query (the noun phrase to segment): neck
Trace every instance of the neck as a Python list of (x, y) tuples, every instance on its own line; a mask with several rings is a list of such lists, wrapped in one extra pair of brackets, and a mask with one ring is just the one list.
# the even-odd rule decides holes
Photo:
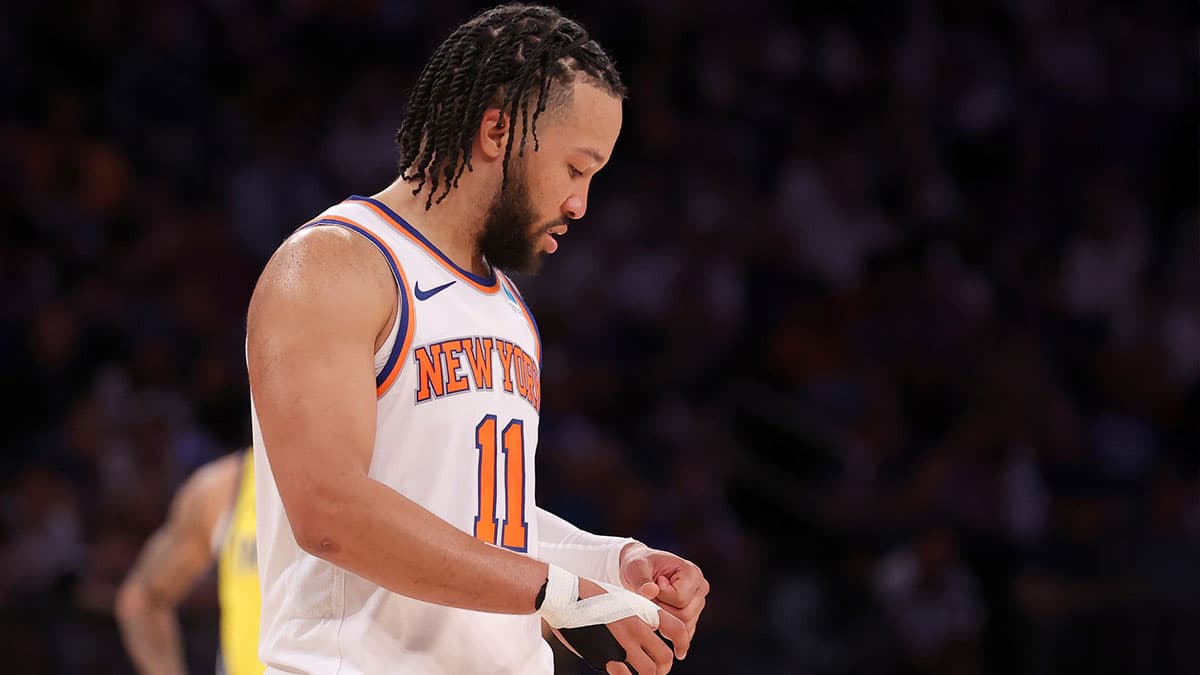
[(477, 244), (478, 238), (490, 199), (481, 193), (475, 185), (468, 185), (471, 181), (461, 180), (458, 188), (453, 189), (441, 204), (436, 203), (426, 211), (425, 205), (428, 195), (428, 186), (416, 195), (411, 194), (416, 184), (397, 179), (392, 184), (372, 197), (385, 204), (416, 229), (439, 250), (458, 266), (480, 276), (487, 276), (491, 270), (484, 261)]

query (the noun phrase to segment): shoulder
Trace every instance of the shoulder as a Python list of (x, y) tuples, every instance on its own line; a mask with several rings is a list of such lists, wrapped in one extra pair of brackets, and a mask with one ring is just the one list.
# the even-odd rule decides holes
[(376, 284), (390, 289), (394, 283), (390, 270), (373, 243), (357, 232), (337, 225), (319, 225), (299, 230), (282, 243), (265, 267), (258, 286), (270, 286), (280, 291), (326, 287), (330, 284)]
[(263, 322), (286, 321), (350, 329), (362, 325), (378, 327), (394, 312), (397, 291), (396, 282), (389, 265), (372, 242), (348, 228), (332, 225), (305, 228), (295, 233), (283, 242), (266, 265), (257, 283), (250, 301), (247, 327), (252, 339), (257, 327)]
[(207, 463), (195, 470), (180, 487), (173, 501), (171, 518), (176, 526), (195, 530), (199, 533), (209, 532), (214, 528), (224, 512), (233, 502), (242, 469), (243, 453), (237, 451)]
[(197, 492), (205, 494), (222, 491), (230, 492), (239, 480), (245, 456), (245, 450), (226, 454), (199, 467), (188, 480)]

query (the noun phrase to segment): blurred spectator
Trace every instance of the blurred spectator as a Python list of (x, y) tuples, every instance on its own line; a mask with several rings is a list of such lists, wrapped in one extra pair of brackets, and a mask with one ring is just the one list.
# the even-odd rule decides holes
[(981, 672), (979, 645), (984, 623), (984, 610), (975, 578), (959, 556), (956, 537), (948, 524), (934, 521), (924, 525), (909, 545), (888, 555), (880, 562), (875, 575), (876, 589), (902, 663), (899, 672), (968, 675)]

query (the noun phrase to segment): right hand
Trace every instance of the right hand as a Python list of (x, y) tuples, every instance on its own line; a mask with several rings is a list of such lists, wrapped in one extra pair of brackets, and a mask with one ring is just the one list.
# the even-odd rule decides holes
[[(667, 675), (673, 664), (673, 657), (686, 654), (690, 641), (684, 624), (677, 618), (659, 609), (659, 633), (673, 644), (674, 650), (644, 621), (637, 617), (629, 617), (605, 624), (625, 652), (625, 664), (610, 660), (606, 665), (606, 672), (610, 675)], [(607, 592), (602, 587), (585, 578), (579, 578), (579, 596), (584, 599)]]

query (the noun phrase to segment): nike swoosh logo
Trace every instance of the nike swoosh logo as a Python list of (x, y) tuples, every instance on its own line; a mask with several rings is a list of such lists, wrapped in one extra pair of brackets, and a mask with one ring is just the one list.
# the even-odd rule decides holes
[(418, 301), (424, 301), (452, 285), (457, 282), (453, 281), (453, 280), (442, 285), (423, 291), (419, 286), (419, 281), (414, 284), (414, 293)]

